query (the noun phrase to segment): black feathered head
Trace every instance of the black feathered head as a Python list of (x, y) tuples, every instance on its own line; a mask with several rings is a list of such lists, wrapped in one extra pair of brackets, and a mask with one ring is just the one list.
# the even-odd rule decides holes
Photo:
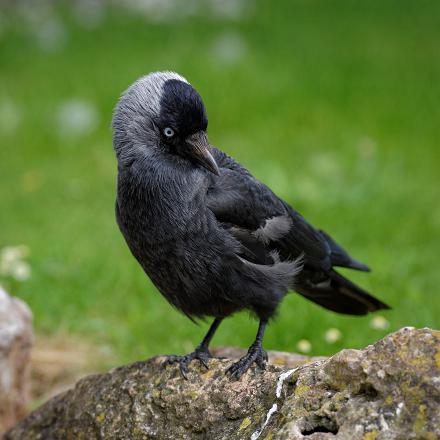
[(144, 159), (150, 152), (159, 151), (165, 154), (174, 155), (192, 162), (196, 165), (200, 165), (218, 175), (218, 168), (211, 154), (206, 132), (208, 121), (205, 107), (202, 99), (198, 93), (188, 82), (184, 77), (172, 72), (156, 72), (143, 77), (130, 86), (120, 99), (115, 109), (112, 122), (114, 147), (119, 161), (122, 165), (129, 165), (138, 159)]

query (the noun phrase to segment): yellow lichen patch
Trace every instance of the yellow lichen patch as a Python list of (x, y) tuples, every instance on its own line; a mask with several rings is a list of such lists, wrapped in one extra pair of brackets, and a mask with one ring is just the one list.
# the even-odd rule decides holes
[(193, 400), (194, 400), (198, 398), (199, 394), (200, 393), (196, 390), (188, 390), (190, 391), (186, 394)]
[(297, 386), (295, 390), (295, 396), (300, 397), (306, 393), (310, 390), (310, 386), (306, 385), (301, 385), (301, 384)]
[(273, 439), (273, 435), (272, 432), (269, 432), (265, 438), (264, 440), (271, 440)]
[(209, 361), (209, 368), (214, 370), (222, 365), (222, 361), (218, 359), (214, 358), (211, 358)]
[(386, 405), (391, 405), (393, 402), (393, 397), (389, 395), (389, 396), (386, 397), (385, 402)]
[(364, 435), (363, 440), (375, 440), (377, 438), (378, 432), (379, 431), (376, 430), (368, 432)]
[(419, 384), (412, 385), (409, 381), (405, 381), (400, 383), (400, 388), (404, 395), (406, 403), (406, 405), (412, 407), (416, 407), (420, 405), (423, 401), (425, 397), (425, 391), (421, 388)]
[(429, 366), (432, 362), (432, 357), (427, 355), (419, 355), (421, 356), (414, 357), (410, 359), (407, 359), (407, 362), (412, 366), (421, 367), (425, 366)]
[(440, 348), (439, 348), (436, 353), (435, 356), (435, 361), (437, 368), (439, 368), (440, 370)]
[(100, 414), (95, 417), (97, 418), (95, 418), (98, 423), (102, 423), (105, 419), (105, 414), (103, 413)]
[(251, 419), (249, 417), (245, 417), (247, 418), (244, 418), (239, 427), (239, 431), (245, 430), (251, 423)]
[(414, 433), (418, 433), (423, 429), (426, 424), (427, 409), (426, 405), (420, 405), (419, 409), (414, 425)]
[(338, 392), (334, 395), (333, 400), (335, 400), (337, 402), (342, 402), (346, 400), (346, 396), (341, 392)]
[(160, 393), (161, 394), (159, 390), (155, 389), (153, 389), (152, 394), (153, 398), (157, 398), (160, 397)]
[(208, 380), (211, 379), (214, 375), (215, 374), (215, 370), (213, 369), (211, 369), (204, 373), (199, 376), (204, 380)]
[(285, 357), (281, 356), (271, 356), (270, 361), (271, 364), (277, 365), (281, 365), (281, 366), (285, 365), (286, 361)]

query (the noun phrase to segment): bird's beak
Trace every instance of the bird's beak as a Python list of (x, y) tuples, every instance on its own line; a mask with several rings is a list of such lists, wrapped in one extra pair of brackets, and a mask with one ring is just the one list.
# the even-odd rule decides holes
[(191, 157), (195, 160), (202, 166), (218, 176), (219, 172), (218, 166), (215, 160), (210, 151), (210, 145), (208, 141), (206, 133), (203, 131), (199, 131), (186, 138), (186, 143), (189, 148), (189, 153)]

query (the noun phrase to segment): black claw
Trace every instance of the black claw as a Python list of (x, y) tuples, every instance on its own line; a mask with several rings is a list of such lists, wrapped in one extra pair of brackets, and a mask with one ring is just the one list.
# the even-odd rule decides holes
[(208, 360), (203, 358), (199, 358), (200, 361), (207, 371), (208, 370), (209, 370)]
[(181, 374), (184, 379), (188, 380), (188, 376), (187, 375), (188, 371), (187, 364), (183, 362), (181, 362), (179, 367), (180, 371)]
[(248, 370), (254, 362), (259, 368), (263, 370), (266, 368), (267, 354), (262, 348), (261, 345), (252, 345), (249, 349), (246, 355), (238, 361), (229, 367), (226, 372), (231, 378), (238, 379)]
[(212, 356), (209, 351), (210, 350), (204, 349), (196, 349), (195, 351), (189, 354), (180, 356), (174, 355), (167, 356), (166, 364), (179, 363), (179, 369), (181, 374), (183, 378), (188, 379), (188, 375), (189, 371), (188, 365), (193, 359), (197, 359), (207, 370), (209, 369), (208, 362)]
[(262, 358), (260, 359), (256, 359), (255, 362), (257, 365), (261, 370), (265, 370), (266, 368), (266, 361)]

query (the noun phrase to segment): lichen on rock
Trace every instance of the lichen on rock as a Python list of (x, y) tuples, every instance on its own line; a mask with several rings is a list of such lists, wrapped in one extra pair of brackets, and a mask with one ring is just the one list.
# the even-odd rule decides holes
[(418, 439), (432, 440), (440, 438), (440, 369), (438, 363), (440, 344), (440, 333), (427, 329), (405, 328), (362, 350), (344, 350), (327, 359), (313, 359), (276, 353), (269, 358), (281, 360), (281, 364), (270, 363), (266, 371), (251, 369), (238, 381), (232, 381), (224, 374), (232, 361), (213, 359), (208, 372), (196, 362), (192, 361), (188, 380), (182, 379), (176, 366), (165, 366), (161, 357), (115, 369), (108, 373), (84, 378), (72, 389), (56, 397), (32, 413), (7, 434), (6, 440), (25, 439), (191, 439), (314, 440), (335, 439), (358, 440)]

